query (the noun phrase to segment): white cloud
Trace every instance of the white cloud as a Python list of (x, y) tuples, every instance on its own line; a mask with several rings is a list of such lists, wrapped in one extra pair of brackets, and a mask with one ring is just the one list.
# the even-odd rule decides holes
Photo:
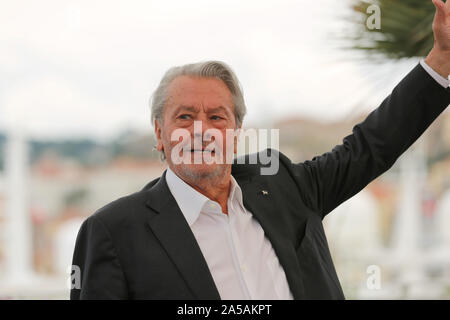
[[(11, 106), (29, 110), (29, 95), (35, 95), (40, 103), (39, 121), (26, 112), (27, 121), (38, 129), (36, 134), (58, 135), (68, 133), (111, 135), (118, 127), (131, 126), (147, 128), (147, 102), (151, 92), (157, 85), (164, 71), (172, 65), (208, 59), (224, 60), (234, 68), (243, 84), (249, 110), (248, 120), (257, 121), (295, 114), (306, 114), (319, 117), (334, 117), (345, 114), (365, 97), (368, 105), (381, 102), (379, 95), (386, 95), (390, 88), (373, 92), (371, 84), (366, 77), (350, 59), (346, 62), (338, 61), (345, 55), (335, 49), (333, 33), (339, 33), (342, 13), (349, 3), (326, 0), (319, 2), (286, 0), (282, 1), (208, 1), (204, 0), (186, 1), (67, 1), (47, 0), (38, 2), (26, 1), (9, 1), (2, 5), (0, 16), (4, 28), (0, 28), (0, 71), (5, 77), (0, 79), (0, 125), (8, 122), (4, 117), (11, 117)], [(65, 101), (63, 107), (56, 101)]]
[(138, 117), (124, 117), (123, 106), (105, 103), (93, 97), (86, 95), (77, 88), (63, 79), (55, 77), (47, 77), (28, 81), (15, 88), (11, 88), (2, 102), (2, 116), (0, 120), (0, 126), (7, 128), (13, 126), (20, 125), (31, 135), (35, 137), (52, 137), (57, 133), (68, 136), (79, 136), (87, 133), (103, 139), (113, 129), (123, 128), (124, 123), (134, 120), (139, 124)]

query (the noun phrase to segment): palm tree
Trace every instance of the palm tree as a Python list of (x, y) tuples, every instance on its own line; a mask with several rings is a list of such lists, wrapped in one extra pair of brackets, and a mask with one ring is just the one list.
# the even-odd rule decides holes
[[(435, 8), (432, 2), (428, 0), (377, 0), (370, 2), (360, 0), (354, 0), (353, 9), (358, 12), (361, 19), (357, 23), (354, 38), (355, 45), (351, 48), (362, 50), (369, 54), (377, 54), (390, 60), (395, 60), (403, 58), (422, 57), (426, 56), (433, 46), (433, 39), (432, 24)], [(373, 4), (378, 5), (381, 13), (381, 29), (377, 29), (369, 30), (366, 25), (366, 21), (370, 13), (367, 12), (367, 8)]]
[[(434, 38), (433, 34), (432, 25), (435, 13), (435, 7), (430, 0), (375, 0), (370, 2), (362, 0), (355, 0), (352, 7), (358, 14), (360, 18), (357, 20), (352, 48), (364, 52), (368, 55), (378, 57), (378, 63), (397, 61), (403, 59), (425, 57), (433, 47)], [(371, 30), (367, 27), (366, 22), (371, 13), (367, 13), (367, 8), (373, 4), (378, 5), (381, 13), (381, 28)], [(445, 158), (450, 154), (450, 150), (446, 149), (438, 149), (436, 154), (432, 155), (428, 165), (431, 165)], [(370, 59), (374, 63), (376, 59)]]

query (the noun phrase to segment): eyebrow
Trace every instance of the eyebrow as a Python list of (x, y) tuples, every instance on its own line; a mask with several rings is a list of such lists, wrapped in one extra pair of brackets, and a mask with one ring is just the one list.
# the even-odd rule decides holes
[(186, 106), (182, 105), (180, 106), (176, 109), (176, 113), (177, 113), (183, 110), (184, 111), (197, 112), (197, 109), (195, 107), (191, 106)]
[(225, 111), (223, 112), (228, 113), (228, 111), (225, 107), (221, 106), (217, 106), (219, 107), (212, 108), (212, 109), (208, 111), (208, 113), (212, 113), (220, 111)]
[[(187, 111), (195, 113), (197, 113), (199, 109), (192, 106), (187, 106), (181, 105), (176, 109), (176, 113), (178, 113), (181, 111)], [(228, 113), (228, 111), (225, 107), (221, 106), (219, 106), (208, 110), (207, 114), (208, 113), (214, 113), (220, 111), (224, 111), (222, 112)]]

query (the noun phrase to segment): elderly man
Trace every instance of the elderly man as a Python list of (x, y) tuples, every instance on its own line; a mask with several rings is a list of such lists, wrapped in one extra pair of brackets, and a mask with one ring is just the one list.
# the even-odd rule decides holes
[[(81, 280), (71, 291), (71, 299), (344, 299), (343, 293), (333, 265), (321, 220), (337, 206), (357, 193), (371, 181), (390, 168), (396, 160), (426, 129), (450, 103), (448, 76), (450, 72), (450, 1), (433, 0), (437, 9), (433, 26), (435, 41), (432, 51), (397, 85), (389, 96), (362, 122), (354, 126), (353, 132), (331, 151), (302, 163), (294, 163), (276, 150), (269, 150), (272, 161), (280, 161), (275, 173), (268, 175), (261, 174), (262, 163), (251, 164), (248, 156), (241, 162), (224, 161), (236, 152), (236, 137), (228, 135), (226, 131), (240, 129), (245, 112), (244, 100), (237, 78), (225, 63), (212, 61), (172, 68), (164, 76), (152, 99), (152, 118), (157, 139), (157, 148), (167, 160), (168, 168), (161, 177), (151, 182), (140, 191), (117, 200), (100, 209), (83, 223), (77, 239), (73, 262), (80, 272)], [(206, 157), (216, 161), (205, 161)]]

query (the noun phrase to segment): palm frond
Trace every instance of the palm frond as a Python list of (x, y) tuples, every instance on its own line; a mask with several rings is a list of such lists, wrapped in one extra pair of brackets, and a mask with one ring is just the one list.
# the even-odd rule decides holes
[[(359, 0), (355, 0), (352, 7), (357, 16), (354, 33), (351, 37), (353, 43), (352, 48), (365, 51), (369, 54), (375, 53), (391, 59), (397, 59), (417, 57), (423, 57), (431, 50), (434, 41), (433, 38), (432, 23), (435, 10), (431, 1), (421, 0), (377, 0), (370, 2)], [(367, 18), (371, 15), (367, 12), (367, 8), (373, 4), (378, 5), (381, 11), (381, 29), (369, 30), (366, 25)]]

